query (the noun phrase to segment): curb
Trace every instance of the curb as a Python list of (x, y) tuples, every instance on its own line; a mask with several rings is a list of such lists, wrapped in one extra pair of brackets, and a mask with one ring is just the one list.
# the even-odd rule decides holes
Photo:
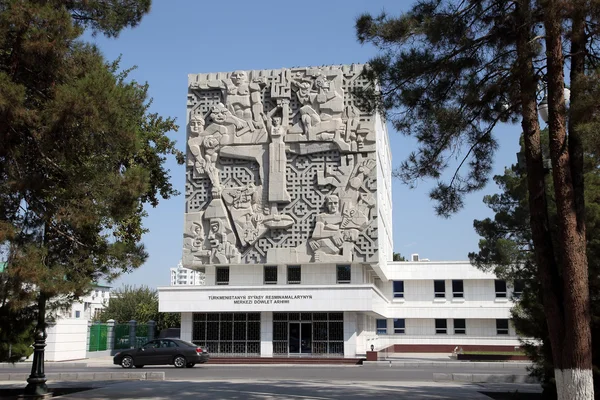
[[(46, 373), (45, 375), (47, 380), (58, 381), (95, 381), (118, 380), (142, 380), (165, 381), (165, 372), (82, 372), (76, 373), (70, 372), (68, 373)], [(0, 373), (0, 381), (26, 381), (30, 374), (28, 373)]]
[(457, 382), (480, 383), (516, 383), (535, 384), (539, 383), (539, 379), (526, 375), (514, 375), (506, 374), (508, 375), (476, 374), (472, 374), (456, 373), (452, 374), (440, 373), (433, 373), (433, 381), (452, 381)]
[(406, 368), (404, 367), (415, 368), (443, 367), (460, 368), (504, 368), (527, 367), (531, 366), (532, 362), (470, 362), (462, 361), (446, 362), (442, 361), (432, 362), (397, 361), (387, 360), (389, 361), (364, 361), (362, 366), (369, 367), (380, 367), (384, 366)]

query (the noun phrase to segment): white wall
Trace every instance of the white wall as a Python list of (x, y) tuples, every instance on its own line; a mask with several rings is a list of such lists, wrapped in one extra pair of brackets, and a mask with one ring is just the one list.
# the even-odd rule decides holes
[(192, 341), (193, 317), (193, 313), (189, 312), (183, 312), (181, 314), (180, 337), (183, 340)]
[(261, 353), (261, 357), (273, 357), (273, 312), (261, 312), (261, 347), (260, 349)]
[(88, 320), (84, 319), (58, 319), (55, 324), (48, 326), (47, 331), (48, 336), (46, 341), (47, 345), (45, 349), (45, 359), (48, 361), (60, 361), (86, 359), (87, 345)]
[(495, 279), (495, 275), (491, 272), (484, 272), (471, 265), (469, 261), (432, 261), (404, 262), (389, 262), (387, 265), (386, 275), (388, 280), (422, 280), (445, 279), (445, 280), (458, 279), (468, 280), (475, 279)]
[(387, 129), (385, 123), (379, 114), (376, 114), (374, 126), (376, 134), (377, 181), (377, 217), (378, 233), (377, 235), (379, 255), (379, 268), (386, 270), (387, 262), (392, 261), (393, 255), (392, 203), (391, 154)]
[(421, 336), (401, 335), (379, 335), (373, 342), (377, 350), (396, 344), (403, 345), (414, 345), (418, 344), (439, 345), (466, 345), (489, 346), (511, 346), (516, 347), (521, 345), (517, 337), (513, 336), (485, 336), (481, 337), (464, 335), (425, 335)]
[(357, 313), (351, 312), (345, 312), (343, 317), (344, 321), (343, 325), (344, 333), (344, 357), (351, 358), (356, 356), (357, 346)]

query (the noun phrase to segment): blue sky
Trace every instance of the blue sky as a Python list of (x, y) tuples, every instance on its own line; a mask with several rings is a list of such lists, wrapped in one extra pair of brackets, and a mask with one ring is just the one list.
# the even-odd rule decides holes
[[(96, 43), (109, 61), (122, 55), (122, 67), (138, 66), (130, 76), (137, 81), (148, 82), (153, 100), (151, 111), (176, 118), (181, 129), (168, 135), (175, 139), (180, 150), (185, 150), (187, 75), (193, 73), (339, 64), (364, 63), (376, 54), (376, 49), (369, 45), (362, 46), (357, 42), (354, 27), (355, 18), (365, 12), (378, 15), (382, 10), (393, 16), (408, 8), (410, 1), (372, 0), (367, 1), (345, 0), (288, 2), (284, 1), (236, 1), (154, 0), (151, 11), (136, 28), (124, 31), (116, 40), (99, 36), (87, 39)], [(394, 250), (406, 256), (414, 252), (433, 261), (452, 260), (466, 260), (468, 252), (476, 250), (479, 238), (472, 228), (473, 220), (492, 215), (482, 202), (483, 195), (498, 192), (492, 181), (485, 190), (466, 197), (466, 208), (448, 220), (436, 216), (427, 194), (435, 182), (420, 182), (414, 190), (395, 180), (393, 184), (393, 222)], [(113, 282), (114, 288), (125, 284), (155, 287), (169, 285), (169, 267), (175, 267), (181, 257), (184, 199), (183, 195), (164, 201), (157, 207), (149, 209), (145, 225), (150, 231), (142, 238), (150, 256), (145, 265)], [(496, 136), (500, 144), (494, 167), (496, 174), (516, 160), (520, 125), (497, 127)], [(415, 147), (415, 142), (390, 128), (389, 132), (394, 167)], [(185, 169), (171, 159), (167, 162), (174, 186), (184, 193)]]

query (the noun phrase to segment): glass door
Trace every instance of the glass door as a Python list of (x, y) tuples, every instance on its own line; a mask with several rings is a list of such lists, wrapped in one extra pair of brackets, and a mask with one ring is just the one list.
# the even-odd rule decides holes
[(300, 349), (301, 353), (306, 354), (310, 354), (312, 351), (312, 323), (301, 323), (301, 332)]
[(296, 322), (289, 322), (289, 354), (310, 354), (312, 351), (312, 323), (308, 322), (304, 323)]
[(289, 322), (289, 332), (288, 336), (289, 340), (289, 348), (288, 350), (289, 354), (299, 354), (300, 350), (300, 323), (296, 322)]

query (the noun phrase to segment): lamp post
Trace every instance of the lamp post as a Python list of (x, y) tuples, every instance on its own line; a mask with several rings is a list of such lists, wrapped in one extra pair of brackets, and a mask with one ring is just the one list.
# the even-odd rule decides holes
[[(541, 119), (546, 123), (548, 122), (549, 116), (548, 105), (548, 101), (546, 93), (544, 87), (544, 95), (541, 101), (538, 106), (538, 112)], [(568, 103), (570, 99), (570, 89), (565, 87), (564, 90), (564, 95), (565, 103)]]
[(23, 398), (34, 399), (42, 399), (51, 397), (51, 393), (48, 392), (47, 381), (44, 370), (44, 349), (46, 346), (46, 340), (47, 336), (46, 331), (45, 315), (46, 303), (46, 295), (42, 292), (40, 292), (38, 304), (38, 318), (35, 335), (34, 348), (34, 354), (30, 376), (27, 380), (28, 384), (25, 389)]
[[(545, 87), (544, 85), (543, 90), (544, 95), (542, 99), (538, 105), (538, 113), (540, 118), (546, 123), (548, 122), (549, 116), (548, 100)], [(519, 168), (524, 169), (525, 167), (525, 158), (523, 153), (519, 152), (517, 155), (517, 164)], [(543, 161), (544, 170), (546, 173), (550, 171), (552, 167), (551, 164), (551, 160), (548, 158), (544, 158)], [(565, 87), (564, 92), (565, 103), (568, 104), (570, 99), (570, 89)]]

